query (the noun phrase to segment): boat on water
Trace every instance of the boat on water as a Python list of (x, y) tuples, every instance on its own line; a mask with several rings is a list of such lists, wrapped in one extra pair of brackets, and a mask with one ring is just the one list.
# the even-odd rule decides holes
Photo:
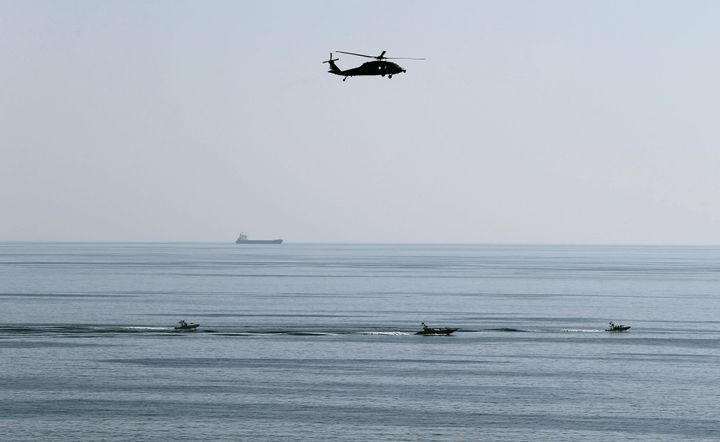
[(632, 327), (628, 325), (618, 324), (613, 323), (615, 322), (610, 321), (609, 324), (609, 328), (605, 329), (605, 331), (612, 332), (623, 332), (628, 330)]
[(184, 320), (180, 320), (177, 327), (176, 325), (173, 330), (184, 331), (192, 331), (196, 330), (199, 326), (199, 324), (193, 323), (188, 323)]
[(458, 328), (434, 328), (427, 326), (423, 321), (422, 325), (423, 329), (415, 333), (418, 335), (431, 336), (435, 336), (442, 335), (447, 336), (458, 330)]
[(260, 240), (249, 240), (247, 234), (241, 233), (236, 241), (235, 240), (236, 244), (282, 244), (283, 239)]

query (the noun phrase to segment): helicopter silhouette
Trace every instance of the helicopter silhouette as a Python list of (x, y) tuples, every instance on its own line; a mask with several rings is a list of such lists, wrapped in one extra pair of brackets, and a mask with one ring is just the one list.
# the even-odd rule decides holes
[(406, 70), (397, 64), (386, 60), (395, 59), (420, 60), (426, 60), (423, 58), (399, 57), (385, 57), (386, 50), (383, 50), (381, 54), (377, 56), (341, 51), (335, 52), (351, 55), (375, 59), (374, 61), (364, 62), (361, 66), (345, 70), (339, 69), (335, 62), (339, 60), (338, 58), (333, 59), (331, 51), (330, 58), (322, 63), (329, 63), (330, 69), (328, 72), (336, 75), (343, 76), (343, 81), (352, 76), (387, 76), (391, 79), (393, 75), (406, 72)]

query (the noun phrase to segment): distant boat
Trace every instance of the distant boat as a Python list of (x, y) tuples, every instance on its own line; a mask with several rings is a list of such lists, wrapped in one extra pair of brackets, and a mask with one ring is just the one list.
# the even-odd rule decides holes
[(249, 240), (247, 235), (242, 232), (235, 242), (238, 244), (282, 244), (283, 239), (262, 240)]
[(609, 328), (604, 331), (615, 332), (623, 332), (628, 330), (632, 327), (631, 326), (620, 324), (616, 324), (610, 320), (609, 324)]
[(192, 323), (188, 323), (184, 320), (180, 320), (177, 327), (175, 325), (174, 329), (180, 331), (193, 331), (199, 327), (199, 324)]
[(447, 336), (458, 330), (458, 328), (434, 328), (427, 326), (423, 321), (422, 325), (423, 329), (415, 334), (420, 335), (429, 336), (438, 335), (442, 335)]

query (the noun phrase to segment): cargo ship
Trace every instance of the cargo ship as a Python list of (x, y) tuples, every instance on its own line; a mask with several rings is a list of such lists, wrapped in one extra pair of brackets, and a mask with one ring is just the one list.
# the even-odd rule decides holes
[(282, 239), (262, 240), (249, 240), (247, 234), (241, 233), (238, 238), (235, 242), (238, 244), (282, 244), (283, 240)]

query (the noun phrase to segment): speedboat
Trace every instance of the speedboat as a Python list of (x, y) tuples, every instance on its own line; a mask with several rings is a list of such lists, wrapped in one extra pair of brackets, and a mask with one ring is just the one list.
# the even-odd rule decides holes
[(437, 335), (442, 335), (447, 336), (458, 330), (458, 328), (434, 328), (427, 326), (423, 321), (422, 325), (423, 329), (415, 333), (418, 335), (430, 336)]
[(613, 323), (615, 322), (610, 321), (609, 323), (609, 327), (604, 331), (615, 332), (623, 332), (628, 330), (632, 327), (628, 325), (618, 324)]
[(184, 320), (180, 320), (177, 327), (175, 325), (174, 329), (180, 331), (193, 331), (199, 327), (199, 324), (192, 323), (188, 323)]

